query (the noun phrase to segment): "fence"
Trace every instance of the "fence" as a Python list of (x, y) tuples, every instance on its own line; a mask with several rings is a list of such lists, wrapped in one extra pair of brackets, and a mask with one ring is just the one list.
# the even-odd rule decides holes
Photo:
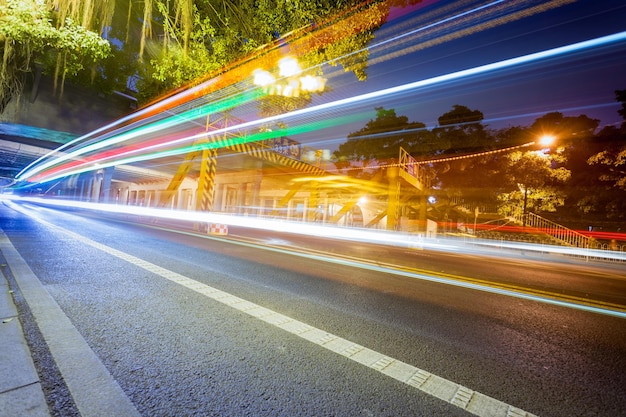
[(548, 235), (566, 245), (581, 248), (591, 248), (595, 245), (593, 239), (578, 232), (567, 228), (561, 225), (546, 219), (533, 213), (527, 213), (524, 215), (516, 216), (515, 219), (518, 223), (524, 224), (532, 231)]

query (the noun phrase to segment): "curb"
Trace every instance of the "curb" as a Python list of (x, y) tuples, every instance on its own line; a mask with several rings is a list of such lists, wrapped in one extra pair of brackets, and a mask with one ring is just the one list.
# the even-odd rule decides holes
[(10, 415), (30, 417), (49, 417), (50, 413), (42, 389), (41, 384), (32, 359), (30, 350), (26, 342), (7, 278), (3, 275), (0, 279), (0, 340), (2, 341), (0, 349), (0, 409), (4, 415)]

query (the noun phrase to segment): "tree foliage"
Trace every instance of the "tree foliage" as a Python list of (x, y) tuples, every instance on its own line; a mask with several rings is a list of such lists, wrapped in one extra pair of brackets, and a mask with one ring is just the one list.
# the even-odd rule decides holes
[(364, 127), (357, 131), (349, 134), (347, 142), (341, 144), (334, 154), (338, 167), (342, 168), (370, 166), (374, 167), (374, 171), (378, 170), (380, 166), (392, 162), (398, 158), (400, 147), (408, 151), (414, 151), (417, 146), (424, 141), (425, 125), (420, 122), (410, 122), (406, 116), (398, 116), (394, 109), (387, 110), (379, 106), (376, 110), (376, 118), (369, 121)]
[[(264, 48), (275, 48), (280, 39), (289, 40), (282, 48), (285, 52), (296, 53), (305, 67), (314, 67), (323, 62), (338, 63), (361, 79), (366, 78), (367, 46), (373, 36), (372, 31), (384, 22), (389, 5), (382, 8), (375, 2), (360, 13), (358, 21), (369, 19), (366, 31), (361, 27), (355, 27), (350, 30), (329, 25), (335, 17), (362, 4), (356, 0), (345, 0), (341, 1), (321, 0), (313, 2), (301, 0), (280, 1), (258, 0), (247, 0), (235, 2), (231, 0), (198, 0), (193, 3), (193, 22), (184, 27), (177, 23), (179, 12), (164, 0), (153, 0), (156, 9), (155, 14), (162, 16), (163, 24), (152, 26), (152, 31), (162, 34), (141, 41), (147, 46), (138, 53), (143, 59), (138, 90), (141, 98), (153, 97), (171, 89), (179, 87), (208, 74), (217, 74), (228, 65)], [(338, 26), (354, 23), (350, 18), (336, 22)], [(317, 30), (316, 36), (303, 37), (312, 30)], [(180, 39), (187, 39), (186, 43)]]
[[(180, 87), (208, 74), (217, 74), (228, 65), (288, 35), (292, 49), (311, 66), (324, 62), (341, 65), (362, 81), (366, 76), (368, 54), (367, 47), (375, 29), (384, 23), (390, 7), (414, 3), (421, 0), (378, 1), (363, 3), (358, 0), (318, 0), (313, 2), (302, 0), (148, 0), (141, 2), (130, 0), (0, 0), (0, 43), (3, 60), (1, 104), (6, 105), (9, 99), (21, 93), (25, 76), (32, 72), (35, 60), (41, 64), (43, 71), (60, 81), (61, 91), (66, 78), (94, 83), (104, 90), (126, 89), (128, 77), (134, 76), (138, 81), (135, 86), (141, 101), (149, 100), (171, 89)], [(319, 34), (302, 43), (303, 36), (313, 30)]]
[[(494, 138), (487, 131), (482, 122), (484, 115), (478, 110), (472, 110), (466, 106), (455, 104), (451, 110), (438, 117), (439, 126), (433, 129), (438, 149), (434, 158), (442, 160), (434, 165), (437, 175), (437, 182), (440, 188), (449, 196), (471, 196), (476, 199), (489, 196), (484, 191), (494, 173), (493, 158), (481, 154), (495, 146)], [(478, 188), (478, 183), (483, 186)]]
[(44, 2), (32, 0), (0, 0), (0, 52), (2, 59), (0, 70), (0, 113), (12, 98), (21, 94), (28, 75), (32, 73), (36, 63), (47, 68), (54, 68), (57, 75), (62, 81), (68, 76), (74, 76), (110, 54), (110, 44), (96, 33), (76, 23), (74, 17), (60, 13), (53, 14)]
[(609, 127), (603, 130), (600, 134), (601, 137), (613, 137), (612, 145), (595, 154), (588, 159), (589, 165), (599, 165), (604, 167), (603, 171), (600, 175), (600, 179), (609, 183), (616, 188), (626, 191), (626, 90), (619, 90), (615, 92), (617, 102), (618, 100), (622, 105), (618, 113), (623, 117), (624, 121), (619, 129)]
[[(400, 146), (409, 152), (415, 159), (424, 161), (436, 175), (435, 188), (431, 192), (442, 197), (459, 197), (476, 205), (497, 205), (501, 214), (507, 216), (520, 216), (524, 210), (540, 213), (554, 212), (566, 202), (568, 191), (564, 186), (573, 174), (566, 164), (575, 144), (583, 145), (586, 139), (593, 138), (593, 132), (598, 122), (585, 116), (565, 117), (559, 113), (550, 113), (538, 119), (529, 128), (513, 127), (494, 132), (488, 131), (482, 123), (483, 116), (481, 112), (461, 105), (456, 105), (439, 118), (439, 126), (429, 131), (422, 122), (409, 122), (406, 116), (397, 115), (394, 109), (376, 108), (376, 118), (367, 122), (363, 128), (348, 135), (348, 140), (340, 145), (334, 156), (339, 168), (396, 163)], [(561, 138), (561, 144), (548, 151), (528, 146), (542, 134), (555, 131)]]
[(564, 162), (560, 155), (554, 155), (540, 150), (538, 151), (514, 151), (506, 155), (506, 162), (505, 169), (502, 173), (504, 181), (503, 185), (511, 191), (498, 193), (498, 198), (501, 203), (498, 210), (502, 215), (520, 217), (524, 211), (530, 211), (538, 213), (547, 212), (553, 212), (565, 202), (566, 195), (558, 186), (570, 179), (571, 171), (563, 167), (555, 167), (555, 163)]
[(484, 118), (483, 113), (478, 110), (472, 110), (468, 107), (456, 104), (452, 109), (438, 118), (439, 127), (435, 128), (433, 131), (437, 137), (442, 153), (467, 153), (485, 149), (490, 146), (491, 137), (488, 135), (482, 122)]

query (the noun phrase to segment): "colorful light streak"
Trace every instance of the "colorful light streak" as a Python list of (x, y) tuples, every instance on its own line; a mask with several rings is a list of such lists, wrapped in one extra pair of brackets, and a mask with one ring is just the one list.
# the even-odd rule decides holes
[[(237, 96), (233, 97), (214, 103), (205, 105), (167, 118), (161, 121), (152, 123), (142, 127), (136, 128), (128, 132), (84, 146), (74, 151), (68, 152), (57, 158), (51, 159), (34, 167), (29, 170), (20, 172), (17, 177), (18, 180), (26, 180), (51, 167), (71, 159), (78, 159), (82, 155), (134, 139), (156, 133), (201, 118), (203, 118), (211, 114), (220, 113), (253, 101), (261, 97), (262, 92), (258, 90), (254, 90), (244, 92)], [(176, 143), (183, 141), (195, 139), (201, 135), (186, 136), (184, 139), (177, 139)]]
[[(196, 132), (189, 134), (182, 133), (134, 145), (107, 151), (88, 157), (51, 168), (35, 175), (29, 180), (32, 182), (47, 182), (73, 175), (114, 166), (134, 163), (180, 155), (208, 149), (219, 149), (254, 142), (260, 142), (270, 139), (287, 136), (295, 136), (313, 131), (331, 127), (339, 124), (351, 122), (360, 117), (352, 115), (348, 115), (286, 128), (258, 132), (244, 136), (234, 136), (223, 138), (216, 137), (215, 133), (211, 131)], [(196, 142), (190, 145), (175, 147), (173, 149), (159, 150), (158, 149), (191, 142)], [(133, 155), (140, 152), (140, 155)]]
[[(254, 217), (240, 216), (194, 211), (182, 211), (132, 206), (46, 199), (0, 195), (0, 199), (7, 201), (15, 210), (20, 210), (11, 199), (39, 205), (129, 215), (207, 224), (213, 223), (308, 236), (347, 241), (356, 241), (402, 247), (427, 249), (455, 253), (480, 253), (480, 246), (496, 248), (546, 253), (622, 261), (626, 261), (626, 253), (585, 249), (527, 244), (473, 240), (469, 242), (445, 239), (422, 239), (416, 240), (414, 236), (402, 233), (341, 227), (289, 221), (281, 221)], [(501, 285), (482, 280), (416, 271), (394, 265), (376, 264), (355, 258), (331, 256), (306, 250), (286, 249), (229, 240), (233, 244), (253, 246), (297, 256), (390, 274), (482, 291), (512, 297), (622, 318), (626, 318), (626, 312), (621, 306), (613, 305), (611, 309), (586, 299), (568, 299), (557, 294)]]
[[(116, 133), (115, 129), (123, 129), (127, 124), (135, 123), (160, 113), (171, 111), (191, 101), (207, 97), (210, 93), (226, 89), (244, 81), (259, 67), (274, 67), (283, 56), (283, 46), (289, 43), (293, 55), (300, 56), (325, 47), (349, 35), (356, 34), (372, 29), (383, 23), (384, 9), (388, 7), (386, 4), (370, 0), (336, 15), (325, 21), (296, 30), (284, 35), (284, 37), (272, 44), (259, 47), (256, 52), (215, 73), (210, 74), (202, 80), (196, 80), (188, 85), (168, 94), (157, 101), (151, 103), (134, 113), (96, 130), (73, 140), (31, 163), (18, 174), (19, 180), (27, 180), (34, 175), (31, 169), (47, 159), (51, 159), (56, 155), (64, 155), (62, 151), (92, 138), (100, 140), (99, 135), (108, 136)], [(311, 32), (315, 32), (315, 36), (310, 36)]]
[[(384, 97), (416, 90), (426, 87), (493, 72), (579, 52), (626, 41), (626, 31), (614, 34), (555, 48), (504, 60), (418, 81), (321, 104), (270, 117), (245, 122), (215, 130), (209, 133), (213, 137), (235, 131), (255, 128), (278, 121), (296, 124), (299, 117), (353, 106), (357, 104), (364, 104)], [(47, 176), (44, 170), (63, 161), (91, 151), (122, 142), (136, 136), (129, 133), (120, 138), (113, 138), (105, 145), (95, 144), (88, 146), (86, 151), (81, 149), (57, 159), (53, 159), (38, 166), (27, 169), (18, 175), (18, 179), (44, 182), (59, 178), (55, 175)], [(178, 143), (192, 142), (207, 133), (202, 133), (164, 143), (163, 146), (173, 146)], [(129, 163), (149, 160), (147, 156), (118, 161), (118, 163)], [(155, 133), (159, 131), (158, 124), (147, 127), (149, 133)], [(169, 151), (168, 156), (188, 152), (184, 146), (180, 151)], [(205, 107), (206, 114), (212, 113), (208, 109), (213, 108), (209, 105)], [(153, 158), (164, 156), (157, 153), (149, 155)], [(72, 175), (79, 172), (69, 170), (65, 175)], [(81, 168), (80, 173), (90, 169)], [(37, 174), (37, 179), (32, 178)]]
[[(82, 142), (90, 140), (99, 140), (103, 137), (118, 134), (115, 129), (122, 129), (129, 124), (138, 122), (156, 115), (169, 112), (190, 102), (198, 99), (209, 100), (210, 93), (226, 90), (243, 82), (260, 66), (266, 68), (274, 67), (283, 56), (283, 47), (286, 43), (291, 45), (293, 55), (299, 56), (324, 47), (337, 41), (350, 34), (356, 34), (373, 28), (381, 24), (381, 7), (385, 7), (383, 3), (370, 0), (336, 15), (325, 21), (293, 31), (272, 44), (259, 47), (256, 52), (214, 73), (209, 74), (202, 80), (196, 80), (186, 86), (174, 91), (131, 114), (73, 140), (31, 163), (18, 174), (18, 180), (27, 180), (34, 175), (33, 169), (46, 159), (52, 159), (56, 155), (64, 156), (63, 151)], [(315, 31), (316, 36), (308, 36)]]

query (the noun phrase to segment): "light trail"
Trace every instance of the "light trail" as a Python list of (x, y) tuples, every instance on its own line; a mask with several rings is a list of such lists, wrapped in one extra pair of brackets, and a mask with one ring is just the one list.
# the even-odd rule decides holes
[[(47, 154), (34, 161), (23, 169), (18, 176), (29, 171), (30, 168), (36, 165), (41, 161), (52, 157), (56, 154), (60, 154), (64, 150), (81, 142), (93, 137), (97, 138), (98, 134), (103, 134), (110, 131), (117, 126), (123, 125), (127, 122), (138, 119), (163, 107), (174, 100), (173, 98), (167, 98), (161, 102), (150, 107), (138, 111), (130, 115), (118, 119), (114, 122), (101, 127), (85, 135), (79, 137), (67, 143)], [(194, 94), (211, 84), (217, 82), (217, 78), (200, 85), (192, 88), (184, 92), (184, 96), (189, 96)]]
[[(292, 119), (314, 113), (338, 109), (344, 107), (352, 106), (358, 103), (365, 103), (383, 97), (407, 92), (430, 86), (510, 68), (587, 50), (626, 41), (626, 31), (610, 35), (538, 52), (483, 65), (476, 67), (380, 90), (338, 100), (282, 114), (245, 122), (215, 130), (209, 133), (214, 136), (238, 130), (244, 130), (250, 128), (259, 127), (264, 124)], [(27, 180), (46, 168), (34, 168), (20, 173), (18, 180)], [(185, 138), (178, 139), (176, 143), (193, 141), (202, 135), (192, 135)], [(59, 177), (48, 177), (43, 173), (37, 177), (39, 182), (45, 182)], [(58, 163), (50, 161), (43, 166), (48, 167)], [(69, 171), (67, 175), (77, 173)], [(136, 161), (146, 160), (141, 158)], [(175, 142), (168, 145), (173, 146)]]
[[(246, 143), (259, 142), (285, 136), (295, 136), (317, 130), (331, 127), (335, 125), (354, 121), (357, 116), (348, 115), (291, 127), (258, 132), (244, 136), (233, 136), (225, 138), (211, 138), (215, 136), (213, 131), (204, 131), (188, 134), (170, 135), (169, 138), (181, 136), (180, 138), (168, 141), (163, 139), (159, 139), (136, 145), (101, 153), (87, 158), (51, 168), (44, 173), (36, 174), (31, 178), (31, 182), (47, 182), (73, 175), (113, 166), (140, 162), (184, 154), (207, 149), (218, 149), (230, 147)], [(164, 150), (159, 149), (191, 142), (195, 142), (190, 145)], [(140, 155), (132, 155), (140, 152)]]
[[(217, 223), (254, 229), (348, 241), (358, 241), (378, 244), (413, 248), (417, 247), (453, 253), (470, 253), (481, 245), (530, 251), (536, 251), (579, 256), (597, 255), (602, 257), (626, 260), (626, 253), (616, 253), (567, 247), (548, 247), (541, 245), (506, 243), (484, 241), (467, 244), (457, 241), (421, 239), (417, 240), (409, 234), (393, 232), (324, 226), (300, 222), (282, 221), (253, 217), (228, 215), (194, 211), (180, 211), (143, 207), (44, 199), (38, 198), (17, 198), (16, 201), (32, 202), (39, 205), (131, 215), (206, 224)], [(512, 297), (626, 319), (626, 310), (623, 306), (550, 292), (455, 275), (415, 269), (350, 257), (330, 256), (326, 253), (292, 248), (287, 249), (277, 246), (255, 244), (238, 240), (227, 239), (226, 242), (247, 246), (253, 246), (286, 254), (389, 274), (396, 275)], [(10, 196), (0, 195), (0, 199), (8, 200), (8, 204), (15, 204)]]
[[(79, 149), (65, 154), (59, 157), (48, 161), (30, 169), (26, 168), (15, 178), (18, 180), (25, 180), (46, 169), (70, 159), (77, 159), (82, 155), (137, 138), (162, 131), (199, 118), (205, 117), (210, 114), (219, 113), (258, 99), (263, 93), (258, 89), (251, 92), (245, 92), (237, 96), (211, 104), (208, 104), (185, 112), (177, 115), (171, 116), (161, 121), (152, 123), (146, 126), (137, 128), (128, 132), (82, 147)], [(194, 140), (201, 136), (201, 134), (186, 137), (175, 142)]]
[[(13, 207), (17, 210), (44, 225), (96, 250), (126, 262), (136, 268), (141, 268), (152, 276), (156, 276), (215, 301), (299, 338), (370, 369), (480, 417), (537, 417), (518, 408), (397, 359), (283, 314), (206, 284), (141, 258), (90, 239), (80, 234), (51, 223), (34, 213)], [(60, 333), (58, 321), (70, 321), (64, 316), (59, 317), (60, 310), (10, 242), (6, 239), (0, 239), (0, 248), (16, 269), (30, 271), (17, 277), (19, 286), (30, 288), (25, 294), (28, 302), (36, 299), (35, 306), (40, 318), (45, 317), (49, 319), (39, 321), (44, 324), (43, 331), (48, 333), (48, 339), (53, 341), (54, 347), (74, 354), (82, 349), (81, 343), (72, 343), (72, 349), (63, 348), (63, 342), (67, 340), (67, 336), (78, 336), (84, 342), (73, 326), (65, 326)], [(83, 386), (77, 386), (71, 391), (80, 399), (89, 397), (89, 390), (78, 390)], [(60, 356), (63, 360), (61, 365), (76, 370), (75, 361), (68, 361), (70, 354)], [(85, 380), (84, 375), (69, 373), (72, 383)], [(119, 411), (117, 415), (132, 416), (136, 414), (131, 408)], [(123, 409), (128, 403), (123, 395), (117, 399)], [(332, 257), (320, 258), (324, 262), (334, 262)], [(458, 394), (450, 395), (459, 391), (466, 400), (460, 401)], [(93, 367), (98, 368), (103, 367), (101, 363), (93, 362)], [(262, 246), (246, 245), (267, 250), (273, 250)], [(49, 323), (53, 321), (49, 316), (52, 311), (54, 326)], [(111, 409), (110, 404), (100, 408)], [(92, 411), (90, 415), (98, 414)], [(228, 242), (236, 244), (240, 242)]]
[(290, 43), (294, 50), (307, 51), (318, 50), (336, 41), (349, 34), (354, 34), (369, 30), (380, 23), (371, 17), (371, 12), (382, 5), (371, 0), (352, 8), (320, 24), (321, 29), (314, 32), (319, 36), (309, 36), (316, 25), (310, 25), (286, 34), (278, 41), (270, 45), (264, 45), (258, 48), (256, 52), (220, 70), (221, 74), (215, 76), (211, 74), (206, 78), (213, 77), (207, 81), (200, 81), (199, 85), (180, 89), (132, 114), (75, 139), (39, 158), (24, 168), (18, 175), (19, 180), (27, 180), (34, 175), (33, 171), (42, 161), (52, 158), (67, 149), (91, 138), (98, 140), (98, 135), (105, 135), (113, 133), (115, 128), (136, 121), (182, 106), (192, 100), (202, 97), (206, 101), (209, 94), (232, 87), (248, 78), (252, 72), (262, 64), (270, 63), (274, 66), (282, 54), (281, 49), (283, 44)]
[[(451, 27), (450, 32), (433, 38), (415, 43), (408, 47), (373, 58), (369, 63), (374, 64), (395, 58), (466, 36), (499, 26), (572, 3), (578, 0), (552, 0), (533, 6), (527, 6), (528, 1), (508, 1), (504, 2), (496, 1), (473, 9), (424, 27), (390, 39), (397, 43), (401, 42), (405, 43), (425, 31), (432, 29), (442, 29), (438, 26), (446, 26)], [(512, 10), (503, 15), (504, 10)], [(457, 29), (462, 23), (466, 26)]]
[(284, 220), (279, 220), (250, 216), (242, 216), (210, 212), (176, 210), (113, 204), (81, 202), (81, 201), (49, 199), (32, 197), (22, 197), (6, 194), (0, 194), (0, 200), (32, 202), (39, 205), (132, 215), (206, 224), (213, 223), (308, 236), (312, 236), (342, 240), (366, 242), (412, 248), (425, 248), (440, 251), (456, 253), (461, 249), (465, 252), (478, 251), (480, 247), (504, 248), (517, 250), (565, 255), (622, 261), (626, 261), (626, 253), (572, 247), (539, 245), (524, 243), (475, 239), (469, 241), (453, 239), (423, 239), (412, 234), (393, 231), (352, 228)]

